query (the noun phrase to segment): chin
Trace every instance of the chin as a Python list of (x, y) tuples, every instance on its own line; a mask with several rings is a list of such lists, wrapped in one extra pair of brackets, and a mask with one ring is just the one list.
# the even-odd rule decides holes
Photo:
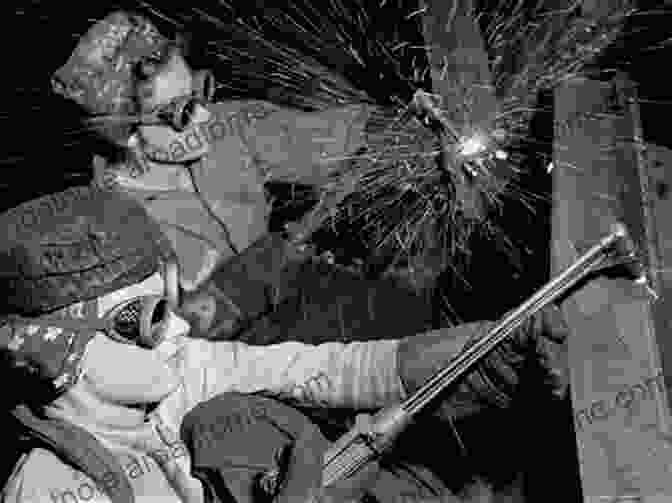
[(180, 380), (178, 372), (172, 369), (167, 369), (154, 379), (146, 382), (137, 382), (133, 386), (113, 387), (109, 387), (103, 395), (108, 400), (127, 407), (134, 408), (138, 408), (145, 407), (150, 404), (158, 404), (178, 390), (180, 385)]

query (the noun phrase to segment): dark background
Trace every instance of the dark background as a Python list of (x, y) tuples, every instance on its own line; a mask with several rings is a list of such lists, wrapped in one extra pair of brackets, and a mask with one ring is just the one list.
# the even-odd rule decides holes
[[(49, 83), (50, 74), (65, 62), (79, 38), (94, 20), (117, 8), (131, 8), (146, 13), (151, 10), (137, 2), (106, 2), (104, 6), (38, 1), (24, 2), (5, 20), (2, 83), (0, 174), (0, 210), (45, 193), (88, 182), (91, 152), (102, 146), (81, 128), (77, 110), (53, 95)], [(545, 172), (541, 154), (551, 155), (552, 96), (542, 95), (539, 102), (548, 112), (538, 114), (533, 121), (530, 143), (520, 148), (530, 150), (528, 171), (521, 180), (522, 186), (542, 196), (532, 210), (510, 201), (498, 222), (517, 246), (518, 254), (504, 253), (495, 241), (474, 237), (470, 262), (462, 265), (462, 273), (468, 280), (468, 285), (449, 272), (443, 276), (439, 293), (447, 298), (456, 313), (464, 320), (494, 318), (517, 304), (548, 278), (548, 256), (551, 179)], [(526, 483), (530, 501), (544, 501), (550, 490), (557, 501), (579, 501), (578, 471), (570, 405), (554, 408), (537, 403), (515, 416), (502, 415), (468, 426), (462, 433), (478, 438), (481, 460), (491, 459), (493, 478), (507, 479), (500, 466), (508, 460), (520, 459), (529, 476)], [(603, 58), (602, 64), (625, 70), (639, 85), (645, 136), (648, 141), (672, 148), (668, 118), (672, 109), (672, 89), (666, 76), (670, 63), (670, 50), (645, 50), (670, 36), (671, 12), (658, 12), (633, 18), (624, 36)], [(388, 67), (377, 68), (384, 76), (372, 79), (378, 72), (361, 72), (337, 51), (328, 55), (330, 61), (382, 101), (389, 95), (407, 96), (409, 89)], [(396, 19), (396, 23), (380, 23), (379, 30), (390, 30), (395, 25), (410, 40), (420, 40), (416, 24), (403, 19), (409, 8), (399, 9), (395, 2), (388, 2), (383, 19)], [(196, 39), (194, 53), (202, 56), (197, 65), (213, 67), (219, 80), (227, 78), (227, 68), (199, 52)], [(253, 16), (264, 2), (245, 1), (236, 9), (239, 16)], [(224, 36), (211, 26), (198, 25), (197, 37)], [(214, 2), (191, 1), (224, 16), (228, 14)], [(269, 90), (258, 85), (249, 87), (251, 97), (268, 97)], [(639, 6), (643, 9), (660, 9), (659, 2), (645, 1)], [(170, 22), (153, 17), (162, 29), (177, 29)], [(174, 15), (189, 24), (187, 8), (182, 12), (176, 10)], [(219, 99), (238, 97), (222, 94)], [(370, 65), (381, 64), (371, 57)], [(374, 9), (381, 2), (369, 2)], [(452, 441), (444, 440), (446, 450)]]

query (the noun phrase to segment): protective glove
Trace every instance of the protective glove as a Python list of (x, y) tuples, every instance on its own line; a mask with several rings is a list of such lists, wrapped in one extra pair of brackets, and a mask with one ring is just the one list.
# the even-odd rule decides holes
[[(223, 393), (199, 405), (189, 412), (182, 423), (181, 436), (191, 455), (193, 475), (201, 480), (206, 488), (216, 494), (221, 501), (234, 501), (238, 503), (255, 503), (271, 501), (275, 503), (342, 503), (356, 501), (376, 478), (379, 468), (373, 463), (354, 476), (326, 490), (322, 488), (323, 457), (329, 443), (317, 427), (295, 409), (276, 400), (258, 395), (247, 395), (236, 393)], [(367, 424), (360, 419), (359, 424)]]
[[(557, 398), (565, 397), (568, 387), (568, 374), (565, 343), (569, 330), (559, 309), (555, 306), (548, 306), (526, 321), (469, 372), (458, 380), (441, 403), (439, 413), (441, 417), (457, 419), (471, 415), (487, 407), (507, 408), (525, 380), (533, 380), (535, 385)], [(485, 335), (494, 326), (494, 322), (474, 322), (402, 339), (398, 352), (398, 368), (403, 385), (408, 393), (413, 393), (438, 371), (446, 367), (454, 357)]]
[[(266, 234), (239, 254), (219, 264), (207, 280), (195, 290), (183, 294), (182, 308), (179, 314), (191, 323), (193, 337), (222, 340), (236, 338), (253, 323), (271, 313), (281, 304), (289, 298), (298, 295), (298, 281), (289, 282), (286, 278), (292, 276), (292, 271), (300, 270), (300, 265), (311, 256), (312, 251), (307, 249), (303, 255), (290, 247), (279, 233)], [(271, 341), (254, 340), (254, 344), (266, 344)]]

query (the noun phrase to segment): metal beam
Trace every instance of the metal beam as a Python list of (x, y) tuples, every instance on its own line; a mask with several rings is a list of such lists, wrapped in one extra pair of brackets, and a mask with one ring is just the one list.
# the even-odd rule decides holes
[[(666, 394), (660, 348), (657, 341), (653, 299), (644, 287), (613, 279), (601, 279), (588, 285), (565, 303), (564, 308), (572, 333), (568, 348), (575, 424), (585, 502), (643, 501), (629, 498), (659, 495), (671, 496), (672, 489), (667, 472), (666, 454), (662, 454), (659, 448), (669, 433), (669, 409)], [(638, 141), (637, 110), (628, 100), (629, 83), (622, 78), (610, 83), (585, 80), (571, 81), (556, 91), (556, 130), (554, 159), (553, 266), (557, 271), (572, 261), (582, 244), (605, 232), (613, 222), (624, 220), (651, 264), (652, 214), (645, 209), (646, 194), (642, 190), (646, 183)]]

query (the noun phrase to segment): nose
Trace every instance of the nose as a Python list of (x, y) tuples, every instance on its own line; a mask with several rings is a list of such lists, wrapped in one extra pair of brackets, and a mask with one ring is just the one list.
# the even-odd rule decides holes
[(192, 122), (196, 123), (207, 122), (211, 117), (211, 113), (206, 107), (199, 103), (195, 103), (193, 111), (191, 117)]
[(183, 318), (176, 314), (172, 310), (168, 312), (168, 318), (166, 322), (165, 333), (165, 340), (177, 340), (187, 335), (191, 328), (189, 323)]
[(180, 101), (168, 115), (168, 119), (176, 131), (182, 132), (192, 125), (197, 123), (206, 122), (210, 117), (210, 113), (196, 98), (190, 98)]
[(163, 359), (167, 360), (175, 356), (182, 348), (186, 340), (184, 340), (190, 329), (189, 323), (181, 317), (170, 311), (166, 323), (163, 340), (155, 349), (161, 354)]

